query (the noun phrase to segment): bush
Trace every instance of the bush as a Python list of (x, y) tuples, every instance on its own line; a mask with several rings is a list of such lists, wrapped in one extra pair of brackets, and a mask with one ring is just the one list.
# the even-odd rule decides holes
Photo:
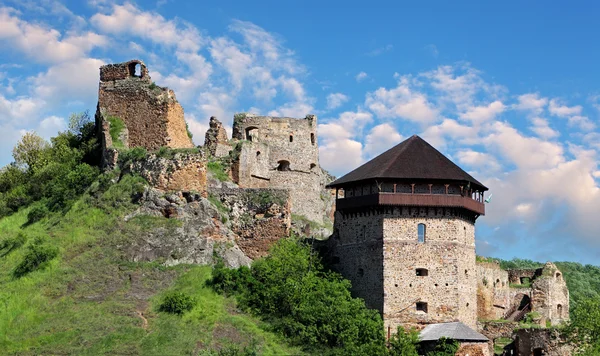
[(34, 207), (29, 211), (29, 212), (27, 216), (27, 222), (28, 224), (32, 224), (41, 220), (49, 214), (49, 211), (46, 205), (39, 205)]
[(162, 299), (161, 303), (159, 307), (159, 311), (174, 314), (180, 315), (188, 311), (192, 310), (196, 303), (195, 299), (192, 297), (180, 292), (168, 292)]
[(419, 341), (418, 332), (413, 329), (407, 331), (403, 327), (399, 326), (397, 330), (396, 334), (392, 335), (389, 341), (389, 345), (390, 355), (397, 356), (418, 356), (417, 348)]
[(120, 164), (125, 165), (135, 162), (141, 161), (147, 158), (148, 154), (147, 150), (143, 147), (136, 147), (130, 150), (123, 150), (119, 151), (118, 159)]
[(3, 257), (9, 254), (13, 251), (19, 248), (25, 244), (27, 237), (20, 231), (16, 236), (12, 237), (5, 238), (4, 240), (0, 241), (0, 257)]
[(37, 270), (41, 270), (45, 268), (51, 260), (58, 256), (58, 249), (45, 243), (41, 240), (38, 240), (29, 245), (27, 251), (23, 257), (22, 261), (16, 266), (12, 273), (15, 278), (19, 278), (27, 274)]
[(454, 356), (458, 350), (460, 346), (459, 341), (452, 339), (448, 339), (443, 337), (438, 340), (433, 351), (428, 352), (425, 356)]
[(274, 329), (297, 344), (317, 353), (324, 348), (334, 349), (344, 354), (362, 354), (377, 355), (386, 353), (382, 319), (378, 312), (366, 308), (362, 299), (352, 298), (350, 292), (350, 283), (339, 275), (325, 270), (318, 257), (312, 254), (310, 247), (292, 239), (281, 239), (273, 246), (268, 257), (254, 261), (251, 268), (243, 267), (236, 270), (226, 269), (221, 263), (215, 267), (211, 284), (216, 291), (236, 296), (241, 307), (260, 315), (271, 322)]

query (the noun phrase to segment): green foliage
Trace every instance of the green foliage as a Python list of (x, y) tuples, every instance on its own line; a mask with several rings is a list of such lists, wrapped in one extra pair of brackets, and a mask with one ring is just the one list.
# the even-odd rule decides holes
[(189, 126), (187, 122), (186, 123), (186, 130), (187, 134), (190, 139), (193, 139), (193, 135), (189, 128)]
[(220, 181), (228, 181), (230, 180), (229, 176), (226, 172), (224, 167), (222, 163), (217, 161), (207, 162), (207, 169), (210, 174), (216, 179)]
[(153, 89), (160, 88), (154, 83), (156, 82), (152, 82), (149, 86), (150, 91), (151, 90), (155, 90)]
[(397, 356), (417, 356), (419, 355), (417, 350), (418, 346), (419, 340), (418, 332), (413, 329), (409, 330), (405, 330), (403, 327), (399, 326), (396, 333), (390, 338), (389, 343), (390, 355)]
[(49, 213), (49, 210), (45, 204), (43, 205), (38, 205), (31, 208), (27, 216), (27, 222), (28, 224), (32, 224), (41, 220), (46, 217)]
[(582, 346), (585, 353), (592, 355), (594, 353), (588, 353), (592, 350), (600, 348), (600, 298), (587, 298), (579, 301), (578, 307), (571, 312), (570, 315), (571, 322), (567, 330), (572, 341)]
[(209, 194), (208, 199), (217, 209), (221, 215), (221, 219), (224, 224), (227, 221), (228, 217), (230, 211), (229, 210), (221, 201), (218, 196), (212, 195), (214, 194)]
[(15, 236), (7, 237), (0, 241), (0, 257), (6, 256), (15, 250), (19, 248), (25, 244), (27, 238), (23, 232), (19, 232)]
[(134, 147), (133, 149), (123, 150), (119, 151), (118, 159), (121, 166), (126, 166), (130, 164), (135, 162), (142, 161), (148, 157), (148, 151), (143, 147)]
[(500, 337), (495, 339), (494, 340), (494, 354), (497, 355), (504, 355), (505, 347), (514, 342), (511, 338), (504, 337)]
[(254, 208), (258, 208), (270, 206), (271, 204), (275, 203), (281, 206), (285, 204), (285, 194), (284, 192), (269, 190), (259, 189), (257, 190), (252, 190), (247, 191), (246, 196), (248, 201)]
[(123, 120), (117, 117), (113, 116), (107, 116), (107, 120), (110, 124), (109, 133), (111, 137), (114, 148), (120, 149), (124, 149), (125, 147), (120, 137), (121, 134), (125, 128), (125, 124)]
[(211, 284), (215, 290), (230, 295), (235, 295), (241, 306), (269, 320), (273, 328), (297, 344), (312, 350), (333, 349), (348, 354), (385, 354), (383, 327), (380, 316), (376, 311), (367, 309), (361, 299), (352, 298), (350, 294), (350, 283), (337, 274), (325, 271), (318, 257), (313, 255), (309, 247), (293, 239), (283, 239), (274, 245), (268, 257), (254, 261), (251, 268), (242, 267), (236, 270), (229, 270), (220, 265), (215, 267)]
[(46, 162), (47, 157), (46, 153), (49, 146), (48, 142), (34, 132), (27, 132), (16, 145), (13, 149), (13, 157), (16, 165), (23, 167), (27, 167), (28, 171), (33, 171), (39, 167), (37, 166), (43, 166)]
[(102, 176), (98, 183), (91, 188), (91, 192), (98, 198), (91, 202), (94, 206), (109, 212), (119, 211), (133, 207), (133, 203), (139, 199), (143, 192), (147, 183), (142, 177), (133, 175), (125, 175), (115, 184), (111, 183), (114, 178), (109, 172)]
[(196, 303), (194, 298), (181, 292), (173, 291), (167, 293), (163, 298), (161, 303), (159, 307), (159, 311), (168, 313), (181, 315), (193, 309)]
[(498, 259), (501, 268), (506, 270), (511, 269), (534, 269), (543, 267), (542, 263), (537, 262), (527, 259), (522, 259), (516, 258), (509, 261), (503, 260)]
[(427, 352), (425, 356), (454, 356), (460, 347), (460, 343), (456, 340), (442, 337), (438, 341), (433, 351)]
[(58, 256), (58, 250), (56, 247), (52, 246), (40, 239), (36, 239), (34, 242), (27, 246), (27, 250), (19, 264), (15, 268), (12, 273), (14, 278), (20, 278), (31, 272), (45, 268), (51, 260)]

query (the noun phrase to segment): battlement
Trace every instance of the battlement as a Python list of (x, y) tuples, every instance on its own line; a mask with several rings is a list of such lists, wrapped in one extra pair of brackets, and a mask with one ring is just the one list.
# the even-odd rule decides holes
[(108, 64), (100, 67), (100, 81), (103, 82), (119, 80), (124, 80), (130, 78), (137, 78), (148, 82), (152, 82), (147, 68), (143, 61), (135, 59), (127, 62), (112, 64)]

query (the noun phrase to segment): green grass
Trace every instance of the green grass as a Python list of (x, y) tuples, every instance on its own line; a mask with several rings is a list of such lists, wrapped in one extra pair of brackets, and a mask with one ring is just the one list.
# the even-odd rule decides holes
[[(91, 204), (95, 198), (82, 198), (64, 215), (54, 214), (38, 222), (27, 224), (28, 208), (0, 220), (0, 242), (24, 233), (27, 242), (0, 257), (0, 353), (6, 355), (72, 354), (81, 355), (123, 354), (130, 355), (186, 355), (213, 351), (226, 347), (241, 348), (251, 345), (260, 355), (300, 354), (299, 349), (287, 347), (283, 339), (268, 331), (263, 322), (237, 310), (234, 300), (219, 295), (204, 285), (211, 275), (211, 267), (186, 265), (166, 267), (158, 263), (140, 263), (128, 261), (120, 246), (156, 227), (174, 227), (181, 222), (161, 218), (137, 217), (125, 223), (122, 218), (133, 206), (121, 203), (111, 210), (115, 192), (120, 191), (119, 184), (110, 187), (100, 199), (107, 200), (100, 204)], [(16, 279), (11, 273), (22, 259), (27, 250), (26, 246), (36, 238), (42, 238), (60, 253), (42, 270), (35, 271)], [(157, 311), (163, 296), (167, 291), (181, 291), (193, 297), (197, 302), (191, 311), (179, 316)]]
[(502, 355), (505, 347), (514, 341), (510, 338), (501, 337), (494, 340), (494, 354), (497, 355)]
[(113, 142), (113, 147), (119, 149), (125, 148), (124, 143), (120, 140), (120, 135), (125, 128), (125, 125), (122, 119), (114, 116), (108, 116), (107, 119), (109, 121), (110, 125), (109, 133)]
[(214, 161), (207, 163), (207, 169), (210, 174), (216, 179), (220, 181), (228, 181), (230, 180), (229, 176), (225, 171), (225, 169), (222, 163)]

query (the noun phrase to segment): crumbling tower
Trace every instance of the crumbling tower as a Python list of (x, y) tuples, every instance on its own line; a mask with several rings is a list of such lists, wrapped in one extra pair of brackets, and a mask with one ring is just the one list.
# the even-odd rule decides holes
[(397, 325), (422, 327), (426, 324), (460, 321), (475, 329), (477, 316), (475, 248), (475, 220), (484, 213), (484, 193), (487, 188), (418, 136), (413, 136), (327, 186), (336, 190), (336, 207), (334, 233), (330, 240), (330, 256), (334, 267), (352, 282), (353, 294), (364, 299), (369, 307), (377, 309), (382, 313), (385, 325), (395, 331)]
[[(119, 146), (124, 148), (143, 147), (149, 150), (155, 150), (164, 146), (172, 148), (190, 148), (194, 147), (186, 127), (183, 109), (177, 100), (173, 91), (169, 89), (155, 85), (152, 81), (145, 64), (138, 59), (122, 63), (105, 65), (100, 68), (100, 80), (96, 121), (97, 127), (101, 128), (100, 136), (105, 154), (105, 163), (116, 155), (108, 154), (107, 149)], [(118, 134), (118, 145), (110, 134), (110, 124), (116, 120), (122, 121), (124, 127)]]

